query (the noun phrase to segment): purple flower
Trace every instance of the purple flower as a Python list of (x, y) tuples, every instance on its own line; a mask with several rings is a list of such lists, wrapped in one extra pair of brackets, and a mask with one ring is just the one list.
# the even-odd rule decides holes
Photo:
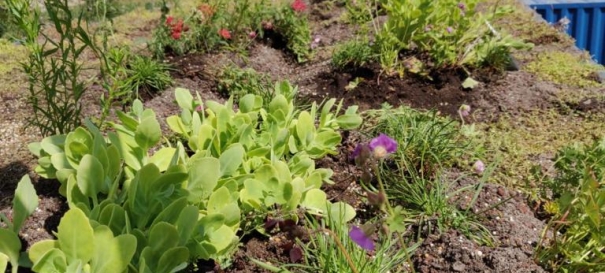
[(459, 107), (459, 109), (458, 111), (461, 116), (464, 117), (468, 116), (470, 114), (471, 108), (469, 105), (463, 104)]
[(372, 239), (360, 228), (356, 226), (353, 226), (349, 232), (349, 236), (353, 242), (354, 242), (362, 248), (368, 251), (373, 251), (375, 247), (375, 245)]
[(312, 41), (310, 46), (312, 50), (316, 48), (320, 45), (321, 39), (321, 37), (319, 36), (315, 36), (313, 41)]
[(454, 30), (453, 29), (452, 27), (448, 27), (447, 26), (446, 31), (451, 34)]
[(485, 169), (485, 165), (484, 164), (481, 160), (478, 160), (473, 164), (473, 168), (476, 173), (479, 174), (483, 173)]
[(356, 148), (355, 149), (352, 153), (351, 155), (354, 159), (357, 165), (360, 166), (364, 164), (370, 157), (371, 156), (371, 152), (370, 150), (366, 144), (357, 144)]
[(432, 25), (430, 24), (428, 25), (426, 25), (424, 30), (426, 31), (424, 32), (428, 32), (432, 30)]
[(459, 2), (458, 5), (457, 5), (460, 10), (464, 13), (466, 11), (466, 7), (464, 3), (463, 2)]
[(197, 112), (202, 112), (203, 110), (203, 106), (202, 105), (198, 105), (195, 110)]
[(368, 146), (372, 152), (375, 158), (384, 158), (389, 154), (394, 153), (397, 149), (398, 144), (395, 140), (391, 138), (384, 134), (380, 134), (379, 136), (371, 140)]

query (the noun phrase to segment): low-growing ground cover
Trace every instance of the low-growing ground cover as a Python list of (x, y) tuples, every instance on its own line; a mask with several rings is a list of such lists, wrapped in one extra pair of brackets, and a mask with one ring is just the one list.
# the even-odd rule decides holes
[[(87, 49), (77, 60), (86, 67), (77, 79), (89, 87), (79, 100), (82, 116), (90, 119), (85, 128), (65, 131), (69, 136), (45, 139), (35, 127), (24, 127), (34, 114), (28, 100), (28, 79), (17, 63), (28, 59), (24, 41), (3, 39), (0, 55), (8, 56), (0, 69), (2, 107), (0, 163), (0, 211), (8, 217), (2, 220), (3, 241), (18, 232), (22, 251), (28, 250), (37, 273), (62, 266), (44, 261), (65, 259), (65, 266), (83, 266), (101, 272), (169, 272), (176, 269), (187, 272), (264, 272), (286, 270), (297, 272), (547, 272), (551, 271), (598, 272), (604, 268), (603, 247), (605, 195), (603, 191), (605, 115), (604, 88), (594, 73), (600, 69), (574, 48), (567, 37), (534, 17), (533, 13), (515, 1), (440, 1), (437, 9), (420, 5), (416, 9), (433, 14), (412, 30), (404, 28), (417, 13), (394, 11), (398, 5), (433, 1), (235, 1), (183, 1), (162, 7), (162, 3), (135, 1), (126, 8), (113, 3), (112, 27), (107, 33), (102, 20), (90, 20), (96, 38), (106, 37), (108, 48)], [(503, 43), (518, 48), (513, 51), (514, 65), (490, 53)], [(173, 85), (145, 73), (167, 64)], [(63, 246), (71, 237), (76, 242), (95, 241), (96, 249), (76, 250)], [(497, 36), (479, 19), (488, 21), (506, 38), (483, 48), (478, 45)], [(14, 239), (0, 246), (8, 262), (15, 262)], [(121, 248), (122, 254), (101, 260), (102, 249)], [(26, 195), (33, 192), (26, 180), (17, 187), (23, 176), (30, 175), (39, 203)], [(43, 31), (49, 38), (61, 36), (47, 23)], [(474, 55), (457, 50), (478, 47)], [(76, 225), (83, 235), (69, 237)], [(388, 21), (395, 13), (404, 23)], [(18, 272), (29, 272), (25, 262)], [(511, 9), (495, 12), (506, 4)], [(31, 213), (21, 226), (16, 223)], [(41, 240), (58, 239), (51, 245)], [(159, 64), (145, 63), (153, 57)]]

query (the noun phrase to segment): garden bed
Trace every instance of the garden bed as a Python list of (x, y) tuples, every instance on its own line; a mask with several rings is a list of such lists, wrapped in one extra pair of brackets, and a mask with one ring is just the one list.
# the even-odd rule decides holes
[[(228, 99), (218, 86), (220, 68), (231, 63), (269, 75), (271, 81), (288, 80), (298, 88), (298, 99), (303, 102), (320, 102), (331, 98), (342, 99), (345, 106), (358, 105), (361, 112), (382, 109), (385, 102), (394, 107), (405, 106), (420, 110), (435, 110), (438, 116), (449, 118), (463, 124), (473, 124), (478, 140), (484, 148), (482, 160), (492, 167), (491, 176), (473, 173), (474, 158), (463, 156), (439, 176), (451, 186), (449, 193), (465, 187), (473, 189), (450, 196), (449, 201), (458, 210), (478, 213), (477, 222), (488, 230), (491, 243), (471, 239), (462, 230), (421, 228), (412, 223), (403, 234), (408, 243), (422, 237), (410, 259), (416, 272), (548, 272), (537, 262), (535, 251), (542, 239), (549, 218), (540, 199), (535, 197), (541, 187), (529, 171), (537, 165), (546, 173), (552, 174), (555, 155), (560, 148), (574, 142), (587, 143), (605, 136), (605, 87), (589, 73), (557, 67), (568, 74), (551, 73), (553, 64), (574, 65), (581, 62), (582, 57), (565, 36), (544, 23), (534, 20), (532, 13), (515, 1), (506, 1), (517, 7), (517, 11), (497, 23), (518, 37), (534, 44), (533, 50), (513, 52), (519, 69), (507, 71), (479, 70), (469, 72), (480, 83), (472, 89), (461, 86), (468, 75), (462, 70), (448, 69), (431, 71), (429, 77), (415, 74), (387, 75), (376, 62), (351, 69), (335, 69), (330, 62), (332, 52), (340, 42), (354, 37), (358, 26), (348, 24), (341, 19), (346, 11), (345, 6), (329, 5), (327, 1), (310, 1), (309, 16), (313, 36), (319, 39), (313, 59), (301, 64), (297, 63), (294, 54), (271, 40), (257, 38), (247, 48), (247, 57), (228, 51), (213, 51), (209, 53), (192, 53), (181, 56), (168, 55), (165, 61), (173, 67), (170, 74), (174, 80), (172, 87), (144, 99), (144, 107), (153, 109), (165, 134), (170, 131), (166, 119), (181, 112), (174, 99), (175, 87), (182, 87), (200, 95), (203, 101), (214, 100), (223, 103)], [(8, 86), (0, 89), (0, 139), (0, 212), (12, 218), (11, 203), (17, 184), (23, 175), (30, 175), (39, 198), (39, 204), (32, 216), (27, 219), (19, 234), (24, 250), (40, 240), (53, 238), (61, 218), (69, 208), (65, 198), (59, 194), (59, 184), (56, 180), (40, 178), (34, 171), (38, 159), (28, 151), (27, 144), (43, 139), (33, 128), (22, 128), (32, 111), (25, 102), (27, 90), (24, 73), (15, 65), (7, 73), (0, 69), (0, 82)], [(238, 249), (231, 258), (224, 261), (201, 261), (188, 267), (186, 272), (269, 272), (251, 261), (251, 257), (274, 265), (302, 263), (301, 259), (293, 259), (290, 252), (297, 238), (307, 243), (310, 236), (322, 236), (310, 230), (301, 221), (295, 229), (303, 230), (304, 236), (292, 236), (293, 231), (253, 232), (242, 237)], [(373, 219), (378, 214), (368, 203), (359, 181), (362, 174), (351, 155), (357, 144), (371, 140), (373, 121), (370, 114), (360, 130), (341, 132), (342, 141), (336, 153), (316, 161), (317, 168), (332, 168), (334, 184), (322, 186), (329, 201), (345, 201), (357, 211), (356, 224)], [(115, 33), (149, 41), (152, 30), (144, 26), (150, 22), (158, 23), (159, 12), (154, 12), (149, 22), (139, 22)], [(83, 98), (84, 117), (99, 116), (98, 99), (104, 90), (95, 84)], [(136, 10), (114, 19), (127, 21), (138, 16)], [(470, 105), (471, 113), (463, 118), (460, 114), (461, 105)], [(545, 60), (555, 52), (571, 60)], [(403, 264), (390, 272), (403, 272), (411, 265)], [(10, 44), (8, 48), (20, 51), (19, 46)], [(31, 272), (22, 268), (18, 272)]]

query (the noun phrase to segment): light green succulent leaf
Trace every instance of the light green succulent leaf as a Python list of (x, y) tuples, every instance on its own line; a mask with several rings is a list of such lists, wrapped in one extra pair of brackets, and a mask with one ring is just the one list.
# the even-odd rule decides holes
[(21, 247), (21, 243), (17, 233), (12, 231), (8, 229), (0, 228), (0, 254), (3, 254), (7, 256), (10, 263), (13, 267), (18, 266), (19, 258)]
[(57, 236), (59, 245), (62, 251), (64, 252), (67, 259), (67, 263), (70, 264), (74, 261), (79, 260), (84, 263), (88, 263), (93, 255), (95, 247), (93, 243), (94, 237), (94, 232), (85, 213), (77, 208), (71, 208), (62, 218), (58, 227), (58, 232)]
[(38, 197), (36, 193), (35, 189), (28, 175), (24, 175), (19, 182), (15, 191), (13, 202), (13, 232), (18, 233), (20, 229), (26, 218), (34, 212), (38, 205)]

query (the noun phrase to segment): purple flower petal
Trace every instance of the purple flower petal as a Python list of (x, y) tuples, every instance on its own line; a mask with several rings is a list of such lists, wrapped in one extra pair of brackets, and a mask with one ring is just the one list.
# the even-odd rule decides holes
[(369, 147), (373, 153), (374, 152), (376, 156), (378, 151), (378, 157), (383, 157), (387, 154), (393, 153), (397, 150), (397, 146), (398, 146), (397, 142), (393, 139), (384, 134), (380, 134), (379, 136), (371, 140), (369, 144)]
[(356, 226), (353, 226), (349, 232), (349, 236), (353, 242), (354, 242), (362, 248), (368, 251), (373, 251), (375, 247), (373, 240), (368, 237), (364, 232), (363, 230)]

